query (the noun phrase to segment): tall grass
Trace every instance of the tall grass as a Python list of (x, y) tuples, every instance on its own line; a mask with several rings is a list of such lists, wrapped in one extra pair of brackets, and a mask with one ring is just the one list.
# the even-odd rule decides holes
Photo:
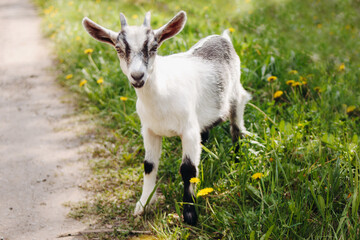
[[(79, 104), (83, 109), (97, 116), (105, 133), (98, 136), (103, 146), (94, 149), (91, 164), (95, 176), (87, 186), (96, 193), (93, 201), (80, 204), (73, 212), (73, 217), (84, 218), (94, 214), (99, 225), (109, 224), (122, 229), (148, 229), (162, 239), (359, 239), (359, 193), (360, 75), (360, 4), (359, 0), (297, 1), (275, 0), (188, 1), (110, 1), (78, 1), (34, 0), (41, 10), (44, 31), (54, 44), (54, 51), (57, 56), (60, 82), (81, 95), (83, 100)], [(229, 135), (229, 124), (225, 123), (212, 130), (210, 140), (205, 144), (201, 159), (198, 189), (212, 187), (215, 191), (198, 199), (197, 207), (200, 214), (199, 225), (195, 227), (185, 225), (181, 220), (182, 183), (179, 168), (181, 160), (181, 144), (177, 138), (163, 140), (163, 153), (159, 170), (161, 197), (156, 207), (142, 218), (132, 218), (131, 212), (141, 191), (142, 165), (144, 151), (140, 134), (140, 123), (135, 111), (136, 95), (119, 67), (115, 52), (110, 46), (96, 42), (87, 35), (81, 25), (82, 17), (87, 16), (102, 25), (116, 31), (120, 30), (119, 11), (124, 12), (131, 24), (141, 24), (145, 11), (152, 10), (152, 28), (160, 27), (180, 9), (188, 13), (188, 21), (184, 29), (179, 35), (163, 44), (160, 50), (162, 55), (185, 51), (200, 39), (210, 34), (218, 34), (227, 28), (232, 28), (232, 37), (235, 48), (242, 61), (242, 82), (245, 88), (252, 93), (253, 98), (245, 113), (245, 126), (257, 136), (239, 140), (240, 152), (234, 153)], [(114, 230), (113, 234), (96, 236), (103, 239), (126, 238), (126, 234)], [(262, 173), (258, 179), (251, 178), (256, 173)]]

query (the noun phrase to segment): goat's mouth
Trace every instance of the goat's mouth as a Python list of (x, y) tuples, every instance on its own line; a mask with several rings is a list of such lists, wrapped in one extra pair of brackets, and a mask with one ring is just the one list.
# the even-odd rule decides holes
[(145, 82), (146, 81), (141, 81), (139, 82), (131, 83), (134, 88), (140, 88), (144, 86)]

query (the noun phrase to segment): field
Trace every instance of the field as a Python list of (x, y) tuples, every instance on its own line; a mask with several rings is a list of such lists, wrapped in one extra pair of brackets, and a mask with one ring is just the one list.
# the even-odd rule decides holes
[[(183, 1), (107, 0), (82, 1), (34, 0), (39, 7), (45, 35), (52, 41), (60, 82), (79, 96), (79, 110), (91, 115), (99, 130), (95, 133), (99, 146), (91, 150), (90, 165), (94, 175), (84, 187), (95, 193), (91, 201), (73, 205), (71, 216), (86, 221), (91, 220), (96, 227), (112, 226), (114, 232), (89, 236), (100, 239), (128, 239), (132, 230), (150, 231), (153, 236), (162, 239), (359, 239), (360, 171), (359, 147), (360, 121), (360, 0), (299, 1), (275, 0)], [(242, 61), (242, 85), (254, 96), (245, 111), (245, 127), (255, 135), (239, 140), (240, 151), (234, 154), (228, 123), (224, 123), (212, 129), (209, 141), (203, 147), (197, 189), (214, 188), (213, 192), (197, 198), (197, 209), (200, 216), (198, 225), (194, 227), (182, 223), (182, 184), (179, 168), (181, 161), (181, 144), (178, 138), (163, 139), (163, 150), (158, 177), (159, 181), (158, 190), (161, 196), (155, 207), (142, 217), (134, 218), (131, 213), (141, 193), (144, 154), (139, 119), (135, 111), (136, 94), (121, 71), (115, 50), (109, 46), (95, 41), (82, 29), (81, 20), (85, 16), (114, 31), (120, 31), (119, 13), (123, 11), (131, 25), (142, 24), (144, 14), (149, 9), (152, 13), (152, 28), (156, 29), (164, 24), (180, 10), (187, 11), (188, 22), (181, 33), (161, 46), (158, 54), (165, 55), (185, 51), (202, 38), (211, 34), (219, 34), (225, 29), (229, 28), (234, 46)]]

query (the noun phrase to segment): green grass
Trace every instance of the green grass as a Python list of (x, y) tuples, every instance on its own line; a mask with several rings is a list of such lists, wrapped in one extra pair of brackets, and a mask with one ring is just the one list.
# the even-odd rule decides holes
[[(242, 1), (158, 1), (127, 0), (119, 1), (78, 1), (34, 0), (41, 9), (44, 32), (52, 41), (57, 58), (60, 82), (83, 97), (79, 105), (84, 110), (94, 115), (100, 125), (97, 137), (101, 144), (93, 150), (93, 156), (90, 162), (94, 176), (85, 187), (95, 192), (92, 201), (80, 203), (73, 209), (72, 216), (81, 219), (95, 218), (98, 226), (111, 225), (119, 229), (151, 230), (156, 237), (168, 239), (359, 239), (360, 231), (359, 217), (360, 193), (359, 177), (360, 93), (360, 4), (359, 0), (297, 1), (276, 0)], [(106, 27), (116, 31), (120, 30), (119, 11), (124, 12), (130, 24), (141, 24), (145, 11), (152, 10), (152, 27), (156, 28), (164, 24), (180, 9), (188, 13), (188, 22), (181, 34), (161, 45), (160, 54), (165, 55), (187, 50), (200, 39), (210, 34), (219, 34), (225, 29), (231, 27), (235, 30), (232, 34), (233, 43), (242, 61), (242, 84), (253, 96), (251, 103), (260, 110), (248, 104), (245, 114), (245, 126), (258, 136), (239, 140), (241, 152), (234, 154), (227, 122), (213, 129), (201, 157), (198, 190), (210, 186), (215, 190), (207, 196), (198, 198), (197, 207), (200, 214), (199, 223), (196, 227), (187, 226), (177, 216), (181, 216), (182, 186), (179, 168), (181, 161), (181, 144), (178, 138), (163, 139), (163, 153), (159, 170), (161, 196), (154, 209), (141, 218), (133, 218), (131, 214), (136, 201), (141, 193), (144, 150), (140, 133), (140, 122), (135, 111), (136, 94), (120, 69), (115, 51), (108, 45), (97, 42), (90, 37), (81, 26), (81, 20), (85, 16)], [(101, 239), (127, 238), (128, 234), (115, 231), (111, 234), (96, 235)], [(251, 176), (255, 173), (264, 173), (263, 178), (254, 180)], [(274, 93), (280, 90), (284, 92), (281, 97), (274, 99)], [(287, 85), (288, 80), (299, 82), (300, 86)], [(78, 86), (82, 79), (88, 80), (83, 87)], [(91, 54), (85, 54), (84, 50), (90, 48), (94, 50)], [(267, 81), (271, 75), (278, 78), (272, 82)], [(101, 77), (105, 80), (101, 85), (96, 81)], [(127, 97), (126, 101), (121, 100), (120, 96)]]

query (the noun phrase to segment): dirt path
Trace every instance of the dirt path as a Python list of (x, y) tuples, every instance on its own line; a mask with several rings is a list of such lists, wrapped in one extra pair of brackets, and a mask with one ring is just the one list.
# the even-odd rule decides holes
[(64, 202), (80, 200), (85, 195), (78, 189), (78, 184), (84, 181), (84, 164), (78, 160), (81, 147), (78, 122), (71, 114), (71, 106), (60, 101), (66, 99), (64, 91), (56, 84), (54, 76), (50, 74), (48, 69), (52, 63), (50, 58), (47, 43), (41, 36), (40, 27), (40, 21), (33, 6), (26, 0), (0, 0), (0, 156), (0, 239), (19, 240), (35, 240), (56, 239), (57, 234), (81, 230), (86, 227), (81, 223), (65, 217), (69, 209), (63, 206)]

